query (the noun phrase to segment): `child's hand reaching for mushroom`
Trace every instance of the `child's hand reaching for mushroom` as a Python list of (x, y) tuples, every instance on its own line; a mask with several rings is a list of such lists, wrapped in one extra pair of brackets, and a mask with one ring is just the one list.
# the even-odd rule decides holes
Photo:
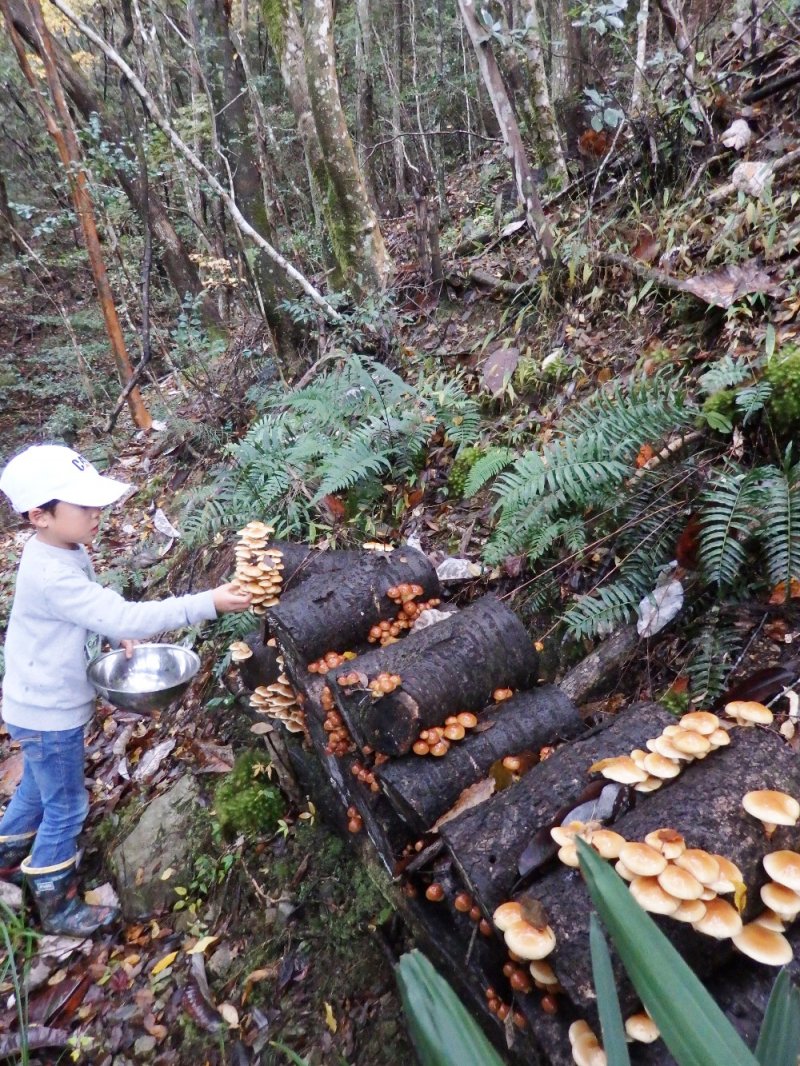
[(133, 650), (138, 641), (131, 639), (124, 639), (120, 641), (120, 647), (124, 650), (126, 659), (130, 659), (133, 654)]
[(213, 592), (214, 604), (218, 614), (246, 611), (252, 602), (252, 596), (243, 590), (239, 584), (235, 581), (217, 587)]

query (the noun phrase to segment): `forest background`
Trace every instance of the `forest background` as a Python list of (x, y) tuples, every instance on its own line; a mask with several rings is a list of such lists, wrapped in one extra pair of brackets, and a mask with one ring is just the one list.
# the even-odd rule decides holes
[[(139, 492), (109, 524), (100, 567), (127, 594), (160, 595), (229, 562), (233, 531), (254, 517), (273, 522), (281, 536), (337, 545), (412, 537), (439, 560), (452, 557), (460, 598), (488, 588), (508, 597), (542, 647), (546, 674), (554, 677), (602, 637), (621, 634), (630, 667), (610, 701), (653, 695), (676, 709), (707, 704), (739, 672), (791, 655), (800, 585), (800, 465), (793, 445), (800, 416), (798, 213), (800, 14), (791, 0), (744, 3), (611, 2), (421, 0), (303, 0), (78, 3), (0, 0), (4, 31), (0, 47), (0, 315), (3, 455), (35, 440), (63, 440), (139, 484)], [(20, 529), (6, 525), (0, 609), (7, 615)], [(220, 687), (228, 662), (223, 653), (204, 693), (231, 714), (235, 694)], [(197, 893), (199, 905), (224, 882), (223, 851)], [(255, 624), (252, 617), (216, 630), (218, 649)], [(242, 741), (227, 717), (217, 739)], [(283, 824), (302, 830), (298, 806)]]

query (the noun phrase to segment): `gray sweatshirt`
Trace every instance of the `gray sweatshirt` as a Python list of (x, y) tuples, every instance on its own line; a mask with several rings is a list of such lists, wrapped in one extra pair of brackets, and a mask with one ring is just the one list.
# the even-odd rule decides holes
[(36, 730), (62, 731), (86, 724), (93, 712), (96, 693), (86, 678), (87, 647), (96, 633), (113, 641), (147, 638), (159, 633), (216, 618), (212, 590), (150, 602), (133, 603), (95, 582), (91, 561), (84, 547), (71, 550), (47, 545), (34, 535), (25, 544), (20, 561), (13, 603), (6, 636), (2, 716), (7, 723)]

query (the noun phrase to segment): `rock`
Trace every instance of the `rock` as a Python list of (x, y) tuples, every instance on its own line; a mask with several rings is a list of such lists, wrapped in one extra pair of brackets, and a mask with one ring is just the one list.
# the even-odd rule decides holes
[[(199, 798), (198, 788), (193, 777), (187, 775), (179, 780), (171, 789), (156, 797), (149, 803), (137, 825), (112, 853), (111, 864), (116, 876), (119, 896), (124, 918), (134, 920), (166, 907), (175, 900), (173, 885), (181, 884), (181, 871), (185, 866), (191, 850), (189, 827)], [(161, 874), (171, 867), (175, 872), (166, 880), (162, 880)]]
[(19, 912), (22, 908), (22, 888), (10, 882), (0, 881), (0, 902), (11, 910)]
[(133, 1050), (137, 1061), (144, 1057), (149, 1056), (156, 1047), (156, 1042), (155, 1038), (149, 1035), (145, 1035), (138, 1038), (135, 1042)]
[(224, 977), (229, 970), (234, 960), (235, 956), (229, 945), (223, 943), (209, 958), (207, 966), (209, 971), (216, 976), (220, 977)]

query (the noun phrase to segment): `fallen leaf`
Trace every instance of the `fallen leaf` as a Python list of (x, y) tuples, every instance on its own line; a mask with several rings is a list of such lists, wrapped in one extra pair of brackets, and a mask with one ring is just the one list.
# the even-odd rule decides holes
[(158, 532), (169, 539), (176, 539), (181, 537), (181, 532), (172, 525), (162, 509), (158, 507), (153, 516), (153, 525)]
[(119, 899), (116, 892), (110, 883), (105, 883), (96, 888), (86, 891), (84, 897), (86, 903), (92, 906), (119, 907)]
[(441, 816), (433, 826), (431, 831), (437, 831), (442, 825), (466, 811), (475, 807), (489, 799), (495, 793), (496, 783), (493, 777), (489, 776), (463, 790), (451, 809)]
[(187, 955), (191, 955), (199, 953), (204, 953), (208, 947), (219, 939), (218, 936), (205, 936), (201, 938), (187, 951)]
[(219, 1005), (218, 1010), (225, 1022), (232, 1028), (238, 1028), (239, 1024), (239, 1017), (238, 1012), (232, 1004), (226, 1002)]
[(320, 503), (326, 507), (334, 519), (337, 520), (344, 518), (346, 511), (346, 506), (342, 500), (337, 496), (329, 493), (321, 498)]
[(761, 292), (769, 294), (775, 292), (777, 287), (768, 273), (756, 265), (752, 260), (741, 265), (729, 264), (714, 271), (684, 280), (681, 284), (681, 288), (707, 304), (724, 308), (728, 308), (745, 295)]
[(484, 363), (482, 375), (482, 385), (494, 396), (498, 396), (503, 393), (516, 368), (520, 358), (520, 352), (518, 348), (512, 347), (499, 347), (488, 355)]
[(324, 1005), (325, 1009), (325, 1021), (327, 1026), (331, 1033), (335, 1034), (338, 1029), (338, 1025), (331, 1004), (326, 1001)]
[(154, 776), (163, 761), (175, 748), (176, 740), (172, 738), (160, 743), (143, 755), (132, 776), (134, 781), (141, 783)]
[(177, 958), (178, 952), (174, 951), (161, 958), (155, 965), (150, 972), (150, 976), (155, 976), (167, 969), (175, 960)]
[[(778, 605), (786, 602), (786, 582), (780, 582), (773, 588), (768, 602), (772, 605)], [(789, 594), (789, 599), (800, 598), (800, 580), (794, 577), (790, 579)]]
[(641, 469), (652, 459), (655, 453), (653, 447), (647, 443), (643, 443), (635, 460), (636, 467)]
[(0, 765), (0, 793), (6, 796), (11, 796), (14, 792), (21, 778), (23, 769), (23, 755), (22, 751), (15, 751), (3, 760), (2, 765)]
[(160, 876), (160, 880), (165, 881), (169, 880), (176, 872), (174, 868), (169, 867), (163, 871)]
[(634, 258), (647, 263), (652, 263), (656, 258), (660, 249), (660, 243), (652, 234), (645, 231), (639, 236), (630, 253)]

